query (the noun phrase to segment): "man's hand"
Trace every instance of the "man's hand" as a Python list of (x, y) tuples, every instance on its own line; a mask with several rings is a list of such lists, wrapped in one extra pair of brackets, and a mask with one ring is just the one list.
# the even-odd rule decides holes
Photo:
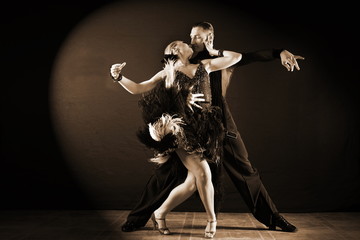
[(118, 78), (120, 73), (121, 73), (121, 71), (126, 64), (126, 62), (124, 62), (120, 64), (113, 64), (110, 69), (111, 76), (115, 79), (117, 79)]
[(297, 59), (304, 60), (305, 58), (301, 56), (297, 55), (293, 55), (293, 54), (286, 50), (283, 50), (280, 54), (281, 62), (283, 66), (287, 68), (287, 70), (293, 72), (294, 68), (294, 67), (298, 70), (300, 70), (300, 68), (298, 64)]
[(190, 93), (187, 99), (187, 105), (191, 110), (193, 113), (194, 111), (192, 107), (192, 105), (201, 109), (203, 108), (198, 104), (195, 102), (203, 102), (206, 100), (203, 98), (204, 94), (200, 93)]

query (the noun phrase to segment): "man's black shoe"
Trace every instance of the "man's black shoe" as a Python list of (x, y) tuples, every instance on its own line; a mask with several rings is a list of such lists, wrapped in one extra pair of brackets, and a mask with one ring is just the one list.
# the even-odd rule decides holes
[(135, 226), (133, 222), (126, 221), (122, 226), (122, 228), (121, 228), (123, 232), (131, 232), (137, 230), (138, 227), (136, 225)]
[(289, 232), (293, 232), (297, 231), (297, 228), (286, 220), (284, 217), (279, 214), (274, 214), (272, 218), (272, 222), (269, 227), (270, 230), (276, 230), (276, 227), (279, 227), (282, 231)]

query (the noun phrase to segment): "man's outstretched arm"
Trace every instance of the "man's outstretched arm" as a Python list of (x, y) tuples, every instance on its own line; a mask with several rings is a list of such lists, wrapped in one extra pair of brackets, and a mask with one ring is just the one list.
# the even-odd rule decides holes
[(284, 49), (277, 49), (273, 48), (275, 49), (267, 49), (250, 52), (248, 52), (242, 53), (242, 60), (235, 65), (235, 67), (243, 66), (254, 62), (264, 62), (271, 61), (276, 59), (280, 59), (283, 66), (287, 68), (288, 71), (293, 71), (295, 67), (297, 70), (301, 70), (298, 64), (297, 59), (304, 60), (304, 57), (297, 55), (295, 55), (288, 51)]

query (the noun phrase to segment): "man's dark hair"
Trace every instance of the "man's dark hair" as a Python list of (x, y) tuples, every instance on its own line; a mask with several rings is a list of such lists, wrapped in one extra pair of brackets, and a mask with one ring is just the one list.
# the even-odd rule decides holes
[(214, 29), (211, 23), (204, 21), (202, 22), (200, 22), (193, 24), (192, 28), (196, 27), (200, 27), (204, 29), (205, 30), (209, 30), (214, 33)]

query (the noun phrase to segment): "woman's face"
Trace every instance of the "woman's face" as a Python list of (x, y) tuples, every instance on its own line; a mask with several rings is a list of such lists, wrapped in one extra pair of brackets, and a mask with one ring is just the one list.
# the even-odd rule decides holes
[(182, 41), (177, 41), (175, 45), (172, 49), (173, 53), (177, 55), (180, 54), (184, 55), (182, 56), (191, 57), (193, 53), (193, 52), (192, 48), (186, 43)]

